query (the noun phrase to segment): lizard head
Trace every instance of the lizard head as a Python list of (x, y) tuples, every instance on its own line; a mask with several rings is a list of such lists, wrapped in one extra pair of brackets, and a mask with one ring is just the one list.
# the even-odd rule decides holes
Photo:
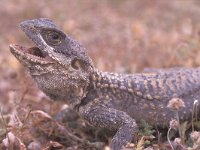
[(90, 75), (93, 70), (93, 64), (90, 58), (86, 53), (85, 48), (76, 41), (71, 38), (62, 31), (49, 19), (42, 18), (40, 19), (28, 20), (21, 23), (20, 27), (30, 39), (34, 42), (35, 46), (30, 48), (27, 48), (23, 46), (15, 45), (10, 45), (10, 50), (12, 53), (19, 61), (22, 64), (27, 68), (30, 73), (32, 77), (36, 82), (40, 89), (53, 99), (56, 100), (67, 100), (74, 101), (72, 103), (79, 103), (78, 100), (82, 99), (86, 93), (86, 89), (89, 83), (89, 79)]

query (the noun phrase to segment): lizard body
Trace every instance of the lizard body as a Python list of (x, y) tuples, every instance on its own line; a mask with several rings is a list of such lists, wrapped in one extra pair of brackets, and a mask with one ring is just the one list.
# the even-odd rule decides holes
[(36, 45), (36, 47), (28, 48), (16, 45), (10, 45), (10, 49), (14, 56), (27, 68), (40, 89), (52, 99), (57, 100), (63, 100), (79, 113), (86, 121), (95, 126), (108, 128), (111, 129), (117, 129), (117, 132), (112, 140), (111, 147), (115, 150), (119, 150), (130, 141), (137, 130), (137, 122), (142, 119), (145, 120), (153, 125), (163, 126), (167, 126), (171, 118), (173, 118), (173, 112), (166, 107), (170, 99), (175, 98), (181, 98), (185, 103), (186, 107), (180, 111), (180, 119), (185, 120), (192, 116), (191, 115), (194, 99), (199, 101), (200, 89), (200, 68), (184, 68), (164, 70), (134, 74), (125, 74), (109, 73), (100, 71), (95, 68), (90, 58), (87, 54), (85, 48), (76, 41), (71, 38), (62, 31), (50, 20), (42, 18), (43, 19), (28, 20), (21, 23), (20, 27), (26, 34)]

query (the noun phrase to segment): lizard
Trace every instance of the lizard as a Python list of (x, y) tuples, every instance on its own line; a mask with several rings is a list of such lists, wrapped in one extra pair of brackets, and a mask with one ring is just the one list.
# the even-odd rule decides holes
[(94, 65), (85, 48), (78, 42), (62, 31), (52, 20), (45, 18), (26, 20), (20, 23), (20, 27), (36, 46), (32, 47), (27, 47), (15, 44), (10, 44), (10, 51), (27, 70), (40, 89), (48, 96), (55, 101), (62, 100), (78, 113), (85, 121), (94, 126), (113, 130), (117, 130), (111, 141), (111, 150), (121, 150), (126, 144), (132, 140), (138, 131), (138, 122), (142, 119), (153, 125), (162, 126), (167, 126), (174, 113), (167, 108), (168, 101), (173, 98), (181, 98), (187, 107), (180, 109), (180, 116), (181, 120), (185, 120), (191, 118), (191, 113), (194, 101), (197, 100), (199, 103), (200, 89), (200, 68), (188, 68), (170, 69), (148, 72), (128, 74), (124, 74), (99, 71)]

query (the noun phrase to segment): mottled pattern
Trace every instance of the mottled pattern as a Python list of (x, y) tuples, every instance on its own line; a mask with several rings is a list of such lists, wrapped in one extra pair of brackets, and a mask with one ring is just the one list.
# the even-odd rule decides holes
[(79, 113), (86, 121), (95, 126), (118, 130), (112, 140), (111, 146), (113, 150), (121, 150), (123, 146), (130, 142), (137, 131), (137, 123), (142, 119), (153, 125), (162, 126), (168, 126), (170, 119), (174, 117), (173, 111), (166, 107), (170, 99), (175, 98), (181, 98), (185, 103), (186, 107), (180, 110), (180, 116), (181, 120), (187, 120), (191, 118), (191, 113), (194, 101), (199, 100), (200, 90), (200, 68), (192, 69), (186, 68), (182, 68), (154, 70), (149, 70), (144, 73), (138, 74), (122, 74), (101, 72), (94, 68), (92, 61), (85, 51), (85, 48), (76, 41), (61, 31), (53, 22), (47, 19), (38, 19), (34, 20), (29, 20), (21, 23), (21, 28), (32, 41), (36, 44), (37, 48), (27, 48), (11, 44), (10, 49), (14, 56), (27, 68), (40, 89), (53, 99), (56, 100), (63, 100)]
[(170, 119), (174, 117), (174, 113), (167, 107), (168, 101), (175, 97), (182, 98), (186, 105), (186, 108), (181, 109), (180, 115), (182, 120), (191, 118), (191, 113), (194, 100), (199, 100), (200, 84), (200, 80), (198, 79), (200, 75), (200, 68), (193, 69), (185, 68), (174, 70), (169, 70), (146, 73), (125, 75), (121, 74), (108, 73), (96, 71), (92, 78), (92, 83), (90, 88), (91, 93), (88, 93), (86, 99), (93, 99), (97, 97), (101, 97), (100, 104), (104, 105), (109, 108), (114, 108), (118, 110), (124, 111), (132, 117), (137, 121), (143, 119), (147, 121), (153, 125), (164, 126), (168, 126)]

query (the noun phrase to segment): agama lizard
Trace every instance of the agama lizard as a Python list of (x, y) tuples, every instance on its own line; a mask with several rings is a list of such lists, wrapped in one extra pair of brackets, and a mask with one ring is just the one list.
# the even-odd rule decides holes
[(138, 129), (137, 122), (142, 119), (153, 125), (162, 126), (167, 126), (174, 113), (167, 108), (168, 101), (173, 98), (181, 98), (185, 103), (186, 107), (180, 111), (180, 119), (185, 120), (191, 118), (191, 112), (194, 100), (200, 101), (200, 68), (188, 68), (164, 70), (147, 73), (125, 74), (102, 72), (95, 68), (92, 61), (86, 52), (86, 49), (77, 41), (70, 37), (61, 30), (49, 19), (41, 18), (42, 19), (29, 20), (22, 22), (20, 26), (27, 36), (35, 43), (36, 47), (27, 48), (19, 45), (10, 45), (10, 49), (12, 53), (19, 61), (28, 70), (40, 89), (53, 100), (62, 100), (79, 113), (82, 118), (94, 126), (112, 129), (118, 129), (112, 140), (111, 147), (114, 150), (121, 150), (124, 145), (131, 141)]

